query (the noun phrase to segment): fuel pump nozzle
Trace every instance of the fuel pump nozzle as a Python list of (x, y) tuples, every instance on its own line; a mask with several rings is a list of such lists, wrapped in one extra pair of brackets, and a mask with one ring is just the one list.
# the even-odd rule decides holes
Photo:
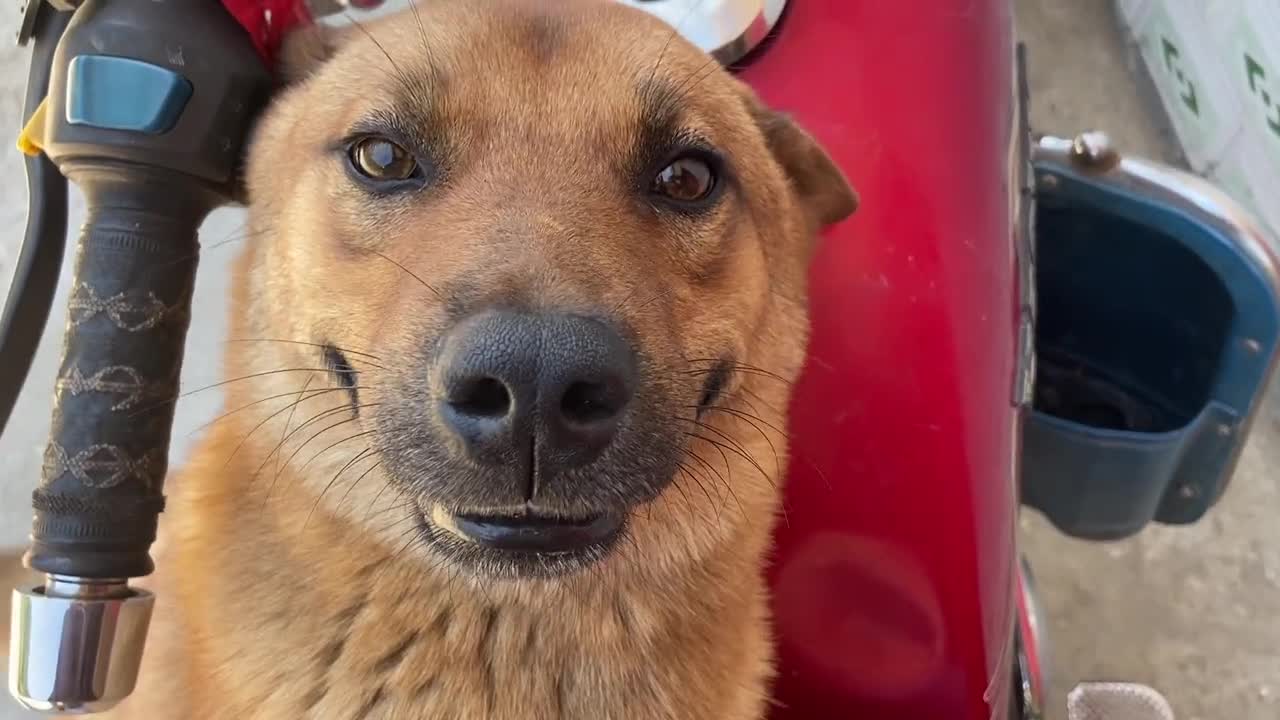
[[(34, 520), (26, 565), (47, 577), (42, 586), (16, 589), (12, 613), (9, 688), (26, 707), (46, 712), (93, 713), (114, 706), (134, 689), (154, 598), (128, 583), (154, 570), (149, 554), (164, 501), (162, 492), (198, 255), (197, 228), (212, 209), (238, 200), (241, 152), (250, 124), (271, 90), (271, 76), (249, 36), (217, 0), (83, 0), (68, 19), (50, 3), (31, 9), (36, 61), (44, 60), (49, 92), (23, 134), (27, 152), (39, 152), (84, 193), (88, 213), (78, 241), (49, 441), (40, 484), (33, 494)], [(25, 242), (63, 244), (64, 222), (47, 222), (44, 233)], [(66, 24), (59, 40), (39, 31), (43, 23)], [(57, 40), (53, 55), (39, 45)]]

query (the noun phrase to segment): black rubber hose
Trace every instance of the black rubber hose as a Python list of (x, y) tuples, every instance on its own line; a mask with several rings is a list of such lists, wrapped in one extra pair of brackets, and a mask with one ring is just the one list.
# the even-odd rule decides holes
[[(25, 158), (28, 193), (27, 227), (0, 323), (0, 367), (5, 371), (5, 381), (0, 384), (0, 434), (4, 429), (25, 381), (45, 326), (61, 269), (67, 232), (67, 182), (55, 165), (43, 155)], [(70, 12), (57, 12), (46, 4), (38, 11), (32, 39), (33, 48), (22, 121), (24, 126), (47, 94), (51, 72), (52, 58), (59, 40), (71, 17)]]

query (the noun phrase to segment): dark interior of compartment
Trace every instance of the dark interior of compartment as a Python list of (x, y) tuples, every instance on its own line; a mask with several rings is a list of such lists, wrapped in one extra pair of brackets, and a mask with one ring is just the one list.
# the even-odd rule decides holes
[(1099, 428), (1151, 432), (1171, 431), (1187, 424), (1207, 402), (1233, 311), (1229, 294), (1208, 266), (1180, 243), (1152, 229), (1083, 207), (1062, 207), (1043, 197), (1037, 211), (1037, 371), (1035, 409), (1047, 414)]

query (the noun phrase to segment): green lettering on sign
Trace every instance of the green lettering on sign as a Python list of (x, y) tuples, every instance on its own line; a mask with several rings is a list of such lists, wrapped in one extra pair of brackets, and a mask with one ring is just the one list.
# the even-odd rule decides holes
[(1168, 70), (1173, 73), (1182, 91), (1179, 95), (1186, 107), (1195, 115), (1199, 117), (1199, 105), (1195, 87), (1186, 77), (1178, 62), (1180, 54), (1176, 46), (1163, 35), (1161, 38), (1165, 63)]
[(1246, 72), (1248, 77), (1250, 89), (1261, 101), (1264, 107), (1268, 127), (1275, 135), (1280, 136), (1280, 103), (1275, 103), (1266, 87), (1266, 72), (1262, 65), (1246, 52), (1244, 55)]

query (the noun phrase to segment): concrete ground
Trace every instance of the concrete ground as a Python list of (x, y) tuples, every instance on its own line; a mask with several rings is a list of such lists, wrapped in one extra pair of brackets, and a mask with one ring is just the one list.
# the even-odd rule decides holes
[[(1067, 540), (1030, 512), (1024, 519), (1023, 545), (1033, 561), (1048, 618), (1055, 705), (1061, 706), (1067, 689), (1081, 680), (1132, 680), (1151, 684), (1168, 694), (1180, 720), (1267, 720), (1280, 716), (1280, 524), (1273, 516), (1280, 505), (1275, 469), (1280, 463), (1280, 398), (1269, 399), (1227, 497), (1201, 524), (1187, 528), (1153, 528), (1126, 542), (1098, 544)], [(1179, 156), (1150, 93), (1145, 90), (1111, 13), (1110, 0), (1015, 0), (1019, 33), (1029, 45), (1034, 126), (1042, 131), (1065, 135), (1090, 126), (1108, 130), (1125, 150), (1175, 162)], [(29, 530), (28, 492), (38, 477), (66, 296), (65, 275), (50, 326), (9, 428), (0, 442), (0, 548), (18, 548)], [(192, 389), (215, 382), (226, 321), (223, 312), (229, 261), (238, 237), (243, 216), (223, 210), (208, 221), (183, 384)], [(0, 277), (9, 278), (18, 252), (26, 204), (21, 163), (9, 140), (0, 139), (0, 229)], [(26, 51), (0, 43), (0, 117), (18, 118), (27, 63)], [(190, 446), (189, 432), (211, 417), (218, 407), (216, 392), (197, 392), (180, 402), (172, 456), (179, 462)], [(11, 38), (18, 18), (12, 10), (0, 14), (0, 38)], [(83, 218), (82, 206), (76, 197), (70, 224), (74, 229)], [(0, 720), (21, 717), (0, 700)]]

